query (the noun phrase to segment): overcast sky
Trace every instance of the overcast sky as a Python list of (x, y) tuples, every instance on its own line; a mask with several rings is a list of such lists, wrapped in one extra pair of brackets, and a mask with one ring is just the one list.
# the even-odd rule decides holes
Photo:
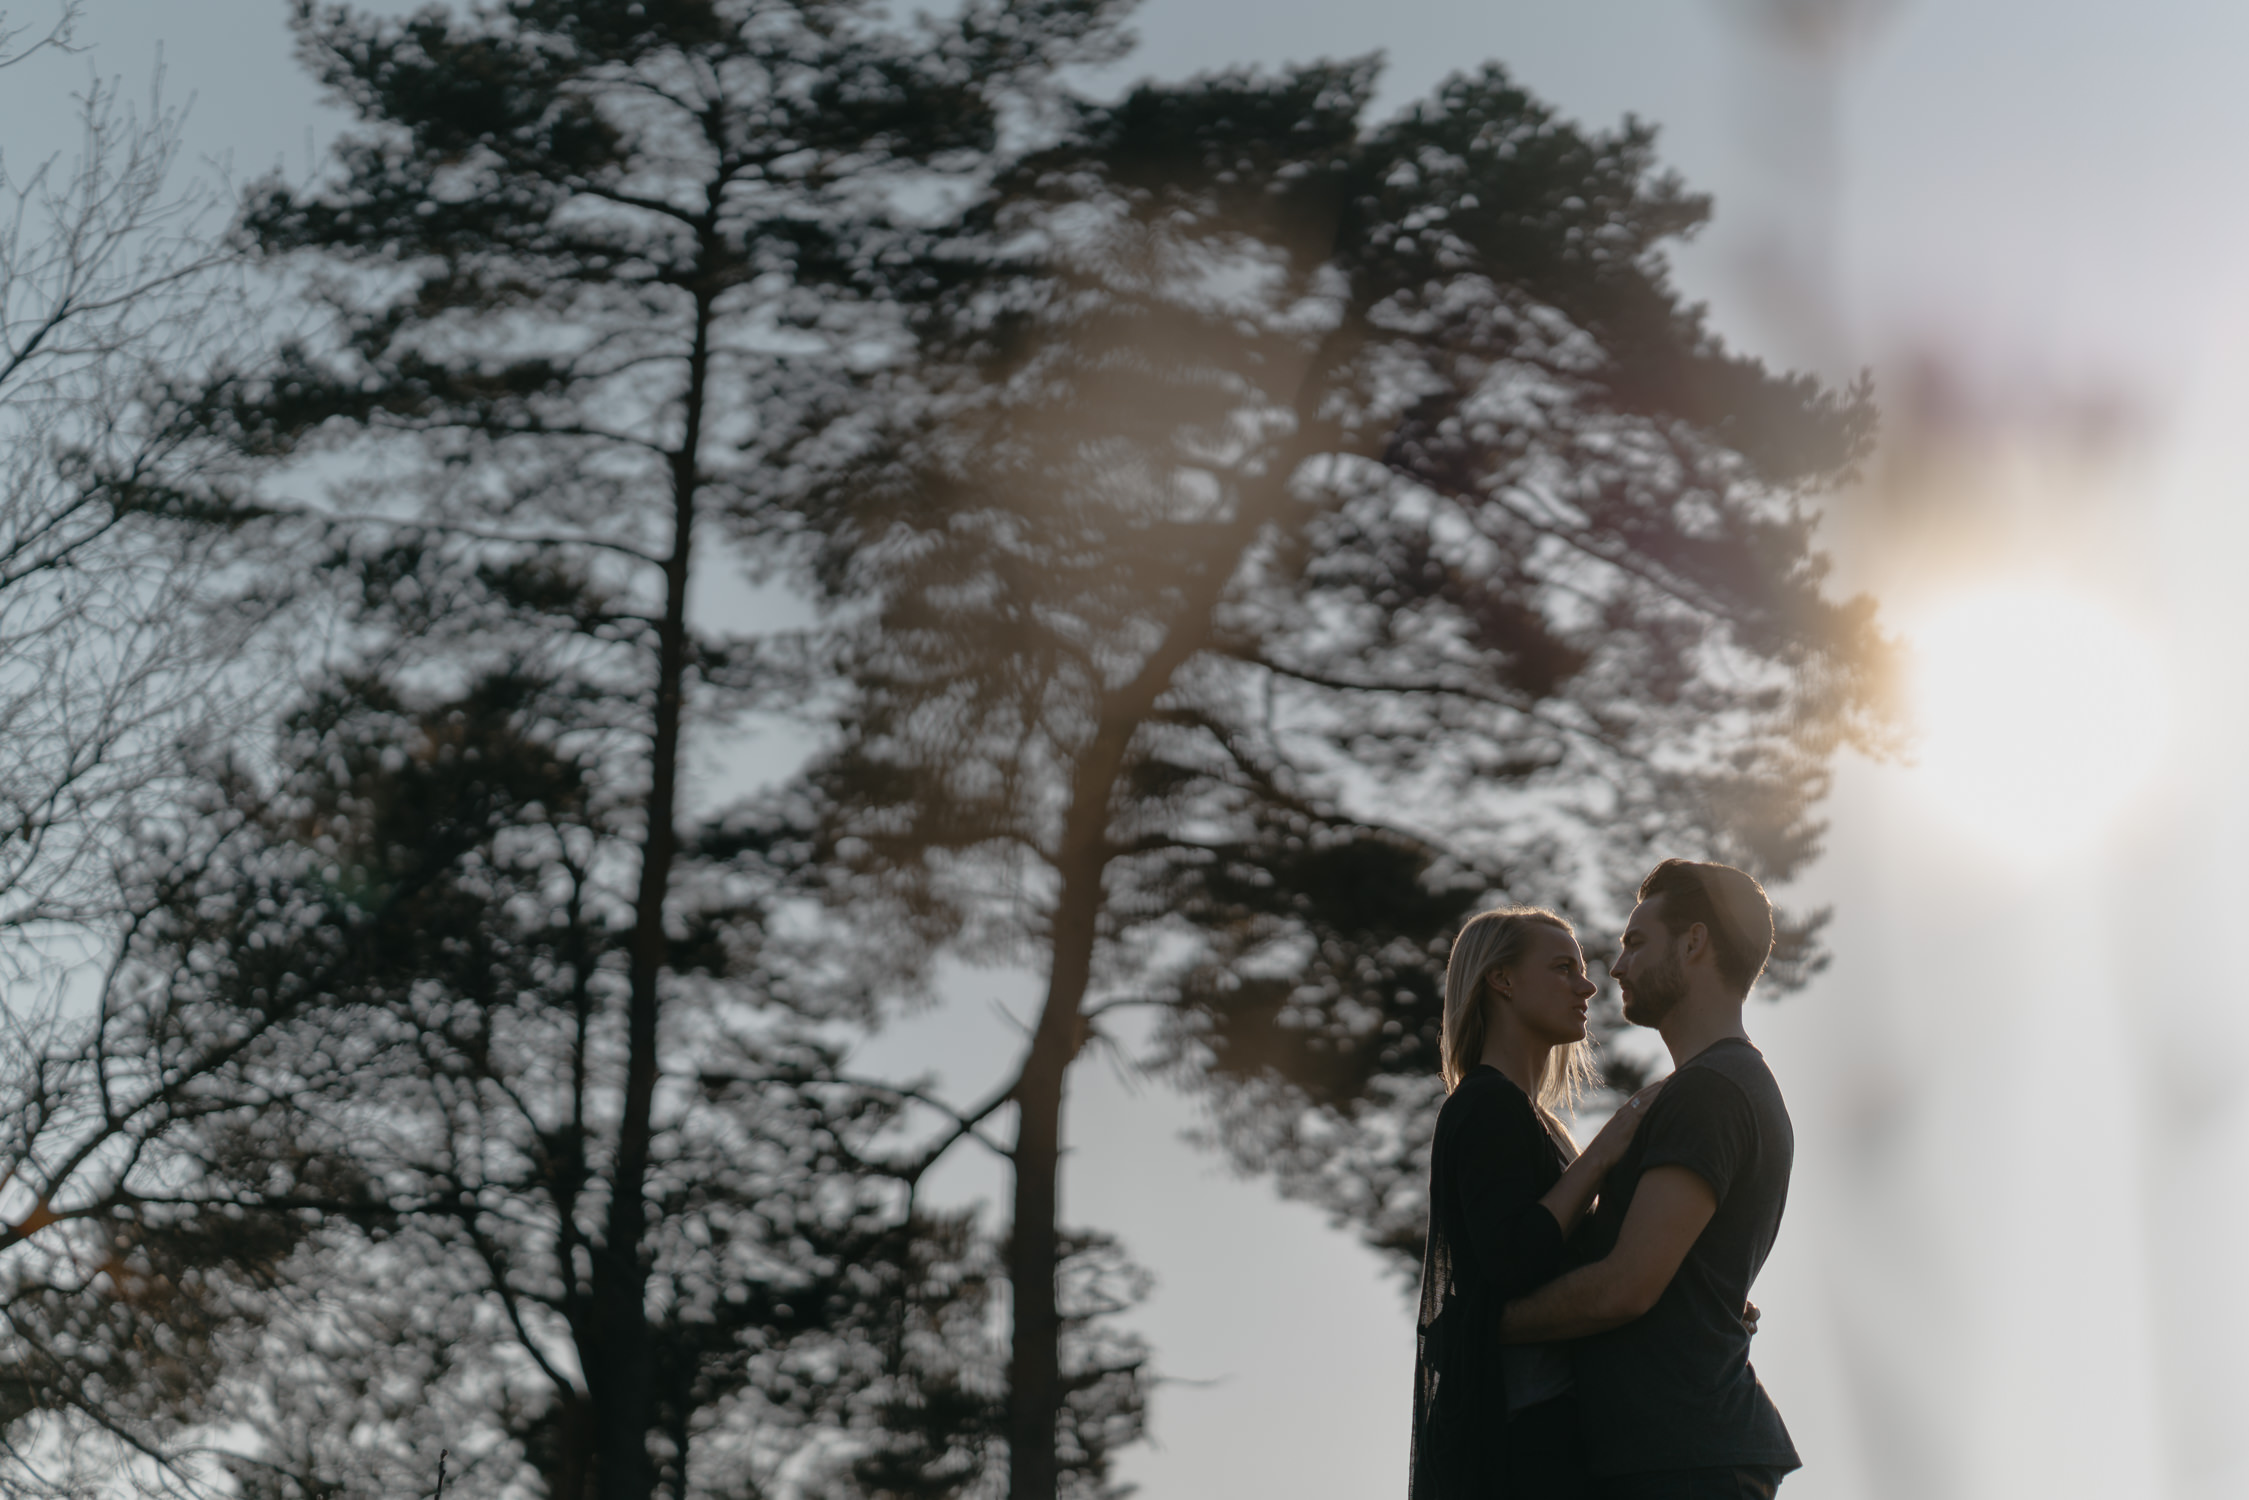
[[(2187, 0), (1928, 0), (1900, 5), (1837, 77), (1837, 174), (1831, 186), (1837, 335), (1820, 357), (1847, 366), (1933, 354), (1997, 390), (2120, 391), (2164, 426), (2209, 397), (2203, 375), (2236, 329), (2248, 212), (2249, 96), (2237, 76), (2249, 49), (2249, 7)], [(1157, 1086), (1135, 1087), (1096, 1062), (1080, 1069), (1070, 1117), (1066, 1217), (1119, 1231), (1159, 1284), (1140, 1322), (1173, 1377), (1155, 1400), (1155, 1441), (1125, 1465), (1151, 1500), (1352, 1500), (1395, 1493), (1404, 1479), (1409, 1326), (1401, 1290), (1344, 1234), (1222, 1171), (1177, 1139), (1189, 1112)], [(1149, 0), (1128, 75), (1386, 51), (1391, 105), (1417, 97), (1448, 70), (1495, 57), (1574, 117), (1606, 125), (1631, 112), (1661, 125), (1664, 157), (1719, 204), (1716, 226), (1681, 260), (1682, 281), (1737, 339), (1777, 351), (1792, 338), (1759, 297), (1758, 214), (1822, 214), (1769, 166), (1791, 129), (1774, 64), (1744, 41), (1740, 13), (1714, 0)], [(1846, 900), (1835, 930), (1836, 967), (1809, 992), (1756, 1019), (1804, 1129), (1798, 1191), (1761, 1299), (1769, 1310), (1758, 1363), (1812, 1465), (1786, 1488), (1792, 1500), (2158, 1492), (2128, 1458), (2142, 1434), (2125, 1421), (2088, 1462), (2056, 1460), (2042, 1490), (2025, 1487), (2040, 1463), (1985, 1469), (1916, 1405), (1906, 1372), (1946, 1359), (1934, 1344), (1890, 1358), (1846, 1337), (1869, 1303), (1835, 1263), (1869, 1280), (1897, 1261), (1826, 1185), (1845, 1180), (1855, 1073), (1835, 1059), (1866, 1040), (1819, 1019), (1913, 994), (1884, 1015), (1928, 1017), (1929, 985), (1874, 916), (1913, 861), (1882, 773), (1852, 770), (1837, 810), (1836, 857), (1805, 889)], [(91, 0), (87, 58), (10, 73), (0, 85), (0, 147), (14, 173), (57, 143), (68, 91), (92, 69), (145, 83), (161, 44), (172, 99), (192, 102), (192, 147), (248, 178), (277, 163), (299, 173), (341, 126), (291, 62), (280, 0)], [(883, 1060), (925, 1062), (966, 1098), (997, 1077), (1036, 992), (1022, 976), (962, 976), (955, 1002), (880, 1042)], [(1940, 897), (1969, 922), (2028, 922), (2047, 886), (1973, 863), (1950, 871)], [(2051, 1353), (2075, 1380), (2163, 1387), (2138, 1302), (2104, 1322), (2120, 1355), (2093, 1369), (2064, 1340)], [(2086, 990), (2089, 1021), (2041, 1065), (2063, 1074), (2102, 1067), (2108, 1014)], [(965, 1161), (947, 1185), (961, 1196), (998, 1192), (998, 1174)], [(2078, 1316), (2022, 1293), (2013, 1331)], [(2137, 1136), (2096, 1159), (2126, 1171)], [(2013, 1364), (1985, 1362), (1975, 1378), (2014, 1382)], [(1983, 1034), (2003, 1051), (2013, 1023), (2000, 1015)], [(1260, 1274), (1245, 1284), (1241, 1251), (1254, 1247)], [(40, 4), (13, 0), (15, 19), (37, 19)], [(2050, 1225), (2033, 1204), (2010, 1224)], [(1992, 1276), (1973, 1287), (2049, 1286)], [(2067, 1403), (2043, 1414), (2067, 1436)], [(1887, 1289), (1910, 1306), (1919, 1282)], [(2038, 1260), (2036, 1239), (2003, 1243)], [(1975, 982), (2011, 983), (2003, 964)]]
[[(2236, 187), (2249, 112), (2235, 69), (2249, 49), (2249, 9), (2201, 0), (2144, 0), (2132, 5), (2026, 0), (1857, 1), (1890, 12), (1844, 75), (1839, 272), (1863, 358), (1882, 358), (1903, 342), (1962, 344), (2011, 373), (2034, 365), (2088, 379), (2161, 383), (2199, 340), (2205, 299), (2229, 275), (2244, 238), (2245, 202)], [(1741, 95), (1758, 74), (1741, 63), (1739, 16), (1788, 0), (1396, 0), (1346, 6), (1329, 0), (1150, 0), (1140, 14), (1141, 49), (1118, 73), (1170, 76), (1228, 64), (1385, 52), (1388, 100), (1404, 103), (1451, 70), (1493, 57), (1577, 118), (1604, 125), (1631, 111), (1662, 126), (1664, 156), (1721, 206), (1709, 244), (1687, 257), (1688, 283), (1726, 314), (1744, 290), (1724, 273), (1728, 205), (1751, 197), (1757, 161), (1744, 136), (1769, 124)], [(140, 82), (162, 46), (174, 98), (194, 97), (193, 140), (247, 177), (278, 162), (298, 170), (338, 126), (289, 57), (281, 0), (90, 0), (91, 66)], [(21, 141), (51, 139), (55, 85), (83, 78), (80, 66), (47, 67), (0, 90), (0, 141), (18, 163)], [(10, 0), (15, 19), (34, 19), (54, 0)]]

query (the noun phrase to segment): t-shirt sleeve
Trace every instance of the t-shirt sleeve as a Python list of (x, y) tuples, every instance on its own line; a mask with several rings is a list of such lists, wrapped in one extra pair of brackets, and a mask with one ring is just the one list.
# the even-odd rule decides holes
[(1524, 1101), (1505, 1099), (1492, 1090), (1475, 1097), (1455, 1140), (1454, 1161), (1468, 1247), (1486, 1281), (1502, 1299), (1520, 1296), (1551, 1279), (1560, 1269), (1563, 1244), (1558, 1222), (1539, 1200), (1542, 1195), (1539, 1153), (1548, 1150), (1543, 1129)]
[(1752, 1165), (1757, 1150), (1758, 1128), (1749, 1100), (1737, 1084), (1711, 1069), (1690, 1067), (1675, 1075), (1662, 1092), (1642, 1129), (1645, 1141), (1641, 1173), (1662, 1166), (1684, 1166), (1704, 1178), (1722, 1203), (1736, 1179)]

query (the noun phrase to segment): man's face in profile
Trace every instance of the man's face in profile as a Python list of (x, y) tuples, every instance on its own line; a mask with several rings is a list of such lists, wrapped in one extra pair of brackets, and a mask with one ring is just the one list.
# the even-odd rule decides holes
[(1620, 940), (1620, 953), (1609, 974), (1618, 981), (1625, 1020), (1640, 1026), (1656, 1028), (1686, 994), (1686, 976), (1678, 955), (1678, 941), (1663, 922), (1658, 901), (1642, 901), (1637, 905)]

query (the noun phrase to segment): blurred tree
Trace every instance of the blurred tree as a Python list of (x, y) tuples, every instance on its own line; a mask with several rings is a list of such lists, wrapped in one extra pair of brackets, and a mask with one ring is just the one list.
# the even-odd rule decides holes
[[(10, 1011), (0, 1037), (0, 1200), (0, 1411), (0, 1487), (13, 1496), (116, 1494), (140, 1480), (161, 1491), (195, 1471), (180, 1419), (208, 1409), (224, 1333), (256, 1317), (251, 1289), (277, 1273), (303, 1238), (302, 1226), (281, 1215), (247, 1223), (173, 1213), (168, 1203), (196, 1177), (176, 1147), (198, 1124), (240, 1106), (230, 1066), (273, 1022), (275, 1009), (237, 1014), (222, 1028), (185, 1026), (167, 1003), (168, 981), (119, 956), (100, 973), (91, 1005)], [(141, 857), (126, 866), (118, 899), (128, 910), (118, 947), (132, 949), (228, 837), (190, 802), (167, 820), (143, 820)]]
[[(287, 1263), (269, 1266), (251, 1311), (212, 1336), (227, 1374), (188, 1416), (258, 1438), (230, 1462), (244, 1493), (275, 1498), (419, 1492), (445, 1448), (464, 1493), (598, 1494), (602, 1333), (589, 1275), (618, 1154), (628, 926), (607, 883), (639, 827), (639, 808), (607, 788), (577, 683), (499, 669), (454, 694), (415, 699), (377, 678), (342, 679), (292, 717), (277, 783), (222, 769), (200, 825), (225, 836), (141, 926), (129, 965), (146, 997), (126, 1020), (143, 1037), (239, 1038), (229, 1059), (176, 1107), (170, 1185), (141, 1194), (140, 1214), (202, 1229), (222, 1267), (293, 1226)], [(897, 1318), (946, 1318), (903, 1280), (910, 1270), (948, 1292), (935, 1253), (973, 1254), (947, 1226), (912, 1223), (897, 1181), (866, 1160), (896, 1104), (833, 1083), (833, 1061), (815, 1042), (776, 1037), (723, 974), (753, 965), (758, 902), (737, 864), (720, 944), (680, 956), (664, 1017), (667, 1072), (646, 1174), (645, 1433), (670, 1494), (768, 1492), (852, 1424), (854, 1404), (889, 1367), (880, 1355)]]
[[(850, 1271), (907, 1220), (876, 1216), (855, 1159), (879, 1110), (821, 1083), (824, 1053), (809, 1042), (752, 1041), (772, 970), (756, 901), (739, 893), (772, 847), (683, 840), (685, 766), (763, 696), (793, 691), (751, 639), (708, 627), (690, 599), (714, 566), (771, 564), (791, 442), (847, 405), (857, 370), (899, 342), (879, 300), (917, 225), (942, 218), (990, 158), (1010, 110), (1036, 108), (1054, 66), (1107, 54), (1115, 5), (1078, 0), (975, 0), (945, 20), (891, 27), (859, 0), (526, 0), (390, 20), (302, 0), (294, 12), (302, 56), (360, 122), (323, 183), (254, 189), (241, 234), (271, 268), (297, 274), (324, 324), (252, 372), (181, 398), (176, 430), (276, 469), (257, 491), (176, 472), (167, 503), (317, 539), (317, 574), (339, 584), (328, 675), (338, 694), (307, 710), (280, 786), (305, 805), (301, 852), (266, 815), (254, 860), (311, 861), (282, 889), (214, 894), (236, 925), (173, 953), (186, 972), (237, 976), (212, 1004), (254, 1008), (266, 948), (331, 944), (303, 1023), (258, 1060), (276, 1098), (328, 1111), (201, 1139), (207, 1170), (238, 1186), (237, 1209), (298, 1210), (380, 1232), (286, 1293), (308, 1300), (289, 1354), (267, 1356), (268, 1474), (299, 1489), (378, 1482), (339, 1445), (373, 1432), (417, 1444), (400, 1392), (451, 1389), (559, 1495), (623, 1500), (760, 1487), (790, 1458), (759, 1427), (781, 1409), (835, 1415), (815, 1380), (845, 1375), (844, 1355), (790, 1355), (873, 1292)], [(362, 1293), (388, 1336), (324, 1348), (326, 1310)], [(296, 1197), (295, 1173), (316, 1152), (377, 1198)], [(305, 869), (367, 890), (313, 895)], [(494, 1455), (481, 1482), (503, 1489), (521, 1477)]]
[[(106, 922), (117, 910), (109, 856), (140, 806), (161, 805), (161, 788), (183, 767), (178, 742), (221, 716), (224, 671), (242, 639), (225, 618), (198, 606), (222, 537), (183, 528), (136, 481), (175, 456), (183, 439), (163, 421), (155, 372), (204, 368), (232, 350), (238, 290), (223, 274), (230, 259), (211, 223), (215, 198), (206, 185), (175, 180), (181, 120), (154, 88), (145, 111), (126, 107), (115, 83), (96, 80), (77, 99), (77, 153), (29, 164), (0, 155), (0, 637), (9, 647), (0, 678), (0, 717), (10, 748), (0, 772), (0, 930), (14, 959), (35, 957), (19, 939)], [(68, 5), (44, 34), (0, 24), (0, 69), (19, 69), (41, 53), (67, 48), (79, 7)]]
[[(584, 1370), (599, 1353), (585, 1270), (614, 1160), (625, 926), (600, 873), (631, 847), (638, 818), (570, 727), (603, 713), (564, 681), (500, 669), (451, 694), (415, 696), (377, 678), (342, 679), (291, 718), (275, 782), (221, 765), (192, 825), (208, 842), (173, 871), (136, 934), (113, 1027), (123, 1075), (136, 1080), (192, 1055), (199, 1071), (172, 1092), (163, 1174), (135, 1184), (130, 1241), (167, 1291), (134, 1326), (220, 1373), (160, 1391), (146, 1409), (226, 1434), (226, 1462), (243, 1494), (275, 1500), (418, 1491), (447, 1450), (464, 1494), (595, 1494), (602, 1460)], [(913, 1191), (931, 1159), (884, 1138), (914, 1091), (841, 1079), (833, 1049), (762, 1014), (762, 941), (790, 854), (729, 846), (723, 889), (699, 849), (682, 854), (681, 938), (665, 1016), (667, 1076), (648, 1180), (650, 1443), (667, 1494), (791, 1493), (875, 1499), (987, 1493), (999, 1413), (998, 1347), (987, 1298), (996, 1248), (969, 1216), (923, 1212)], [(1110, 1243), (1067, 1245), (1061, 1267), (1076, 1365), (1093, 1370), (1067, 1404), (1078, 1468), (1094, 1476), (1139, 1427), (1138, 1347), (1102, 1326), (1141, 1286)], [(174, 1317), (174, 1282), (194, 1293), (192, 1322)]]
[[(216, 1270), (206, 1225), (172, 1225), (138, 1212), (172, 1167), (165, 1140), (201, 1107), (188, 1098), (241, 1044), (238, 1035), (154, 1035), (130, 1023), (140, 998), (119, 956), (166, 883), (209, 842), (177, 814), (192, 781), (195, 745), (226, 738), (259, 696), (245, 653), (257, 612), (232, 609), (213, 581), (230, 559), (228, 533), (177, 513), (145, 477), (178, 461), (187, 437), (168, 422), (165, 377), (191, 377), (237, 349), (246, 320), (215, 192), (176, 173), (182, 122), (154, 82), (145, 109), (127, 106), (116, 82), (95, 77), (75, 99), (76, 151), (0, 158), (0, 642), (0, 717), (9, 750), (0, 768), (0, 970), (8, 981), (0, 1063), (0, 1490), (27, 1495), (121, 1477), (171, 1452), (164, 1418), (206, 1390), (212, 1331), (237, 1312), (238, 1281)], [(80, 6), (60, 5), (47, 29), (0, 24), (0, 65), (12, 86), (69, 51)], [(291, 1225), (228, 1236), (236, 1273), (260, 1276), (289, 1250)]]
[[(1708, 212), (1653, 166), (1650, 131), (1581, 132), (1488, 67), (1379, 128), (1363, 121), (1376, 69), (1357, 63), (1139, 88), (1113, 105), (1079, 105), (1069, 140), (1024, 162), (980, 207), (981, 253), (955, 247), (928, 266), (915, 416), (809, 508), (835, 598), (880, 601), (851, 639), (843, 738), (814, 768), (829, 893), (860, 930), (886, 905), (884, 962), (908, 975), (945, 950), (1044, 970), (1047, 993), (1007, 1096), (1015, 1107), (1009, 1443), (1013, 1500), (1052, 1500), (1066, 1368), (1059, 1352), (1057, 1185), (1067, 1070), (1118, 1007), (1154, 1007), (1160, 1055), (1215, 1102), (1218, 1138), (1399, 1252), (1418, 1245), (1446, 940), (1463, 913), (1498, 894), (1601, 913), (1658, 852), (1717, 854), (1779, 879), (1812, 854), (1831, 751), (1872, 732), (1883, 651), (1868, 603), (1827, 599), (1807, 500), (1842, 477), (1870, 434), (1869, 406), (1729, 354), (1669, 286), (1660, 250)], [(1782, 970), (1808, 957), (1800, 925)]]

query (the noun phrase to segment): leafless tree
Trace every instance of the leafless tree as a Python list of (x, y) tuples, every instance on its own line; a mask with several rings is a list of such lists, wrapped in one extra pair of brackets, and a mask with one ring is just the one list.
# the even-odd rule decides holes
[(36, 24), (13, 22), (10, 11), (0, 8), (0, 69), (12, 66), (37, 53), (48, 51), (68, 51), (74, 49), (75, 27), (83, 12), (83, 0), (66, 0), (58, 6), (55, 19), (42, 30)]
[[(0, 155), (0, 743), (0, 931), (33, 938), (114, 915), (110, 854), (130, 829), (136, 798), (180, 764), (177, 745), (214, 710), (214, 688), (236, 645), (196, 603), (218, 546), (142, 502), (143, 481), (180, 448), (150, 402), (161, 372), (193, 368), (210, 349), (229, 304), (217, 195), (203, 185), (176, 186), (182, 114), (163, 103), (159, 76), (142, 108), (127, 104), (117, 83), (93, 79), (79, 95), (79, 146), (26, 167)], [(68, 46), (75, 5), (35, 44), (0, 14), (0, 67), (19, 67), (39, 53)]]
[[(223, 237), (222, 197), (208, 184), (180, 182), (181, 111), (164, 103), (160, 74), (137, 106), (117, 82), (92, 75), (78, 95), (76, 147), (30, 163), (0, 155), (0, 746), (0, 1206), (0, 1488), (13, 1495), (69, 1491), (96, 1465), (111, 1485), (140, 1465), (153, 1477), (167, 1457), (133, 1420), (134, 1388), (162, 1389), (175, 1407), (194, 1381), (209, 1308), (195, 1270), (158, 1252), (130, 1210), (166, 1179), (161, 1141), (195, 1082), (242, 1043), (242, 1037), (181, 1038), (177, 1050), (115, 1050), (125, 954), (136, 918), (207, 841), (176, 797), (198, 741), (222, 735), (239, 693), (244, 614), (206, 609), (207, 586), (226, 561), (227, 536), (169, 514), (146, 481), (184, 454), (164, 415), (166, 380), (195, 370), (245, 327)], [(0, 12), (0, 68), (16, 79), (73, 54), (81, 4), (70, 0), (44, 28)]]

